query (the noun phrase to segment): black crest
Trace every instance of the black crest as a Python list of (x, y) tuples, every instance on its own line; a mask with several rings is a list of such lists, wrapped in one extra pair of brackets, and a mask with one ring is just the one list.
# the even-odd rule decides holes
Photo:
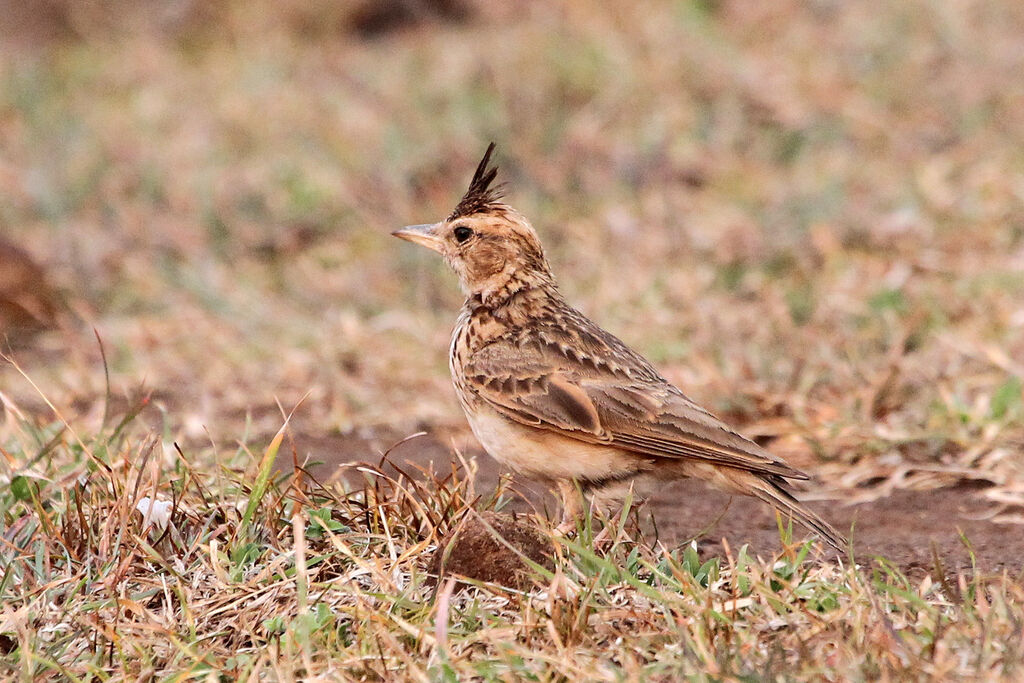
[(468, 189), (448, 218), (448, 221), (486, 211), (493, 208), (500, 203), (502, 196), (502, 189), (500, 185), (492, 188), (491, 185), (497, 176), (497, 167), (488, 168), (492, 154), (495, 148), (495, 143), (491, 142), (487, 149), (474, 174)]

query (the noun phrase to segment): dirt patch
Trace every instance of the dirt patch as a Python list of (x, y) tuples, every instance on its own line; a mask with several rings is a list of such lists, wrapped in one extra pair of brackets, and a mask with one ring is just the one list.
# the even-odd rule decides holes
[[(274, 466), (279, 472), (290, 473), (297, 462), (308, 475), (321, 484), (329, 484), (343, 480), (359, 486), (363, 481), (361, 474), (343, 466), (353, 463), (365, 463), (377, 467), (390, 476), (401, 474), (419, 478), (425, 471), (448, 472), (452, 470), (454, 457), (451, 449), (434, 436), (426, 436), (409, 438), (384, 430), (362, 430), (355, 433), (318, 435), (298, 430), (288, 432)], [(481, 462), (481, 469), (488, 469), (480, 478), (481, 483), (491, 487), (497, 482), (499, 472), (490, 464)], [(268, 442), (272, 435), (263, 437)]]
[[(936, 556), (946, 572), (968, 571), (974, 566), (986, 574), (1006, 570), (1013, 574), (1024, 572), (1024, 530), (1019, 525), (994, 523), (984, 518), (988, 505), (975, 485), (924, 491), (898, 491), (887, 497), (850, 506), (839, 500), (812, 501), (808, 503), (838, 529), (854, 540), (855, 558), (859, 563), (875, 556), (883, 556), (914, 576), (934, 570)], [(651, 499), (638, 513), (649, 543), (657, 540), (671, 546), (696, 540), (702, 555), (721, 555), (725, 538), (734, 553), (745, 543), (754, 555), (767, 556), (781, 549), (775, 511), (753, 498), (727, 495), (692, 479), (671, 484)], [(391, 448), (400, 438), (392, 435), (316, 437), (296, 435), (297, 452), (309, 454), (316, 463), (308, 468), (322, 482), (337, 476), (342, 463), (360, 460), (376, 462), (389, 447), (388, 463), (413, 475), (419, 468), (449, 471), (452, 463), (452, 449), (431, 435), (412, 439)], [(533, 482), (517, 480), (514, 489), (522, 495), (507, 508), (516, 512), (541, 511), (553, 516), (559, 511), (555, 497)], [(500, 467), (480, 450), (467, 453), (478, 459), (477, 490), (486, 495), (498, 481)], [(836, 551), (821, 546), (826, 557), (836, 557)], [(291, 456), (280, 464), (283, 471), (290, 469)], [(805, 533), (795, 528), (798, 539)]]
[[(972, 568), (971, 552), (978, 568), (986, 573), (1006, 569), (1013, 573), (1024, 571), (1024, 530), (1015, 525), (998, 524), (982, 519), (987, 505), (979, 496), (977, 488), (961, 487), (923, 491), (898, 491), (887, 497), (855, 505), (845, 505), (840, 501), (823, 501), (810, 504), (824, 517), (853, 540), (855, 558), (858, 562), (880, 555), (912, 574), (932, 571), (937, 556), (946, 571), (963, 571)], [(683, 542), (703, 531), (697, 546), (706, 554), (719, 554), (722, 550), (721, 539), (725, 538), (734, 552), (741, 544), (748, 543), (751, 550), (762, 555), (777, 551), (781, 545), (774, 511), (751, 498), (729, 496), (691, 480), (680, 482), (662, 492), (650, 502), (661, 538), (667, 542)], [(835, 557), (836, 551), (824, 547), (826, 556)], [(797, 538), (804, 533), (795, 528)]]
[(449, 575), (459, 575), (481, 581), (491, 582), (523, 590), (532, 584), (534, 575), (524, 558), (553, 570), (552, 556), (553, 550), (551, 540), (537, 528), (532, 520), (523, 516), (488, 511), (466, 517), (441, 544), (432, 561), (430, 572), (440, 580)]

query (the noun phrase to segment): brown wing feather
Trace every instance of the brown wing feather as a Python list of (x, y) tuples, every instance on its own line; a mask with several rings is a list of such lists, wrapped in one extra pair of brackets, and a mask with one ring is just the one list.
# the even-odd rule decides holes
[[(516, 343), (506, 340), (490, 344), (473, 355), (465, 369), (467, 388), (492, 408), (521, 423), (552, 430), (587, 442), (608, 444), (653, 457), (700, 459), (753, 472), (803, 479), (808, 477), (732, 430), (659, 376), (644, 360), (631, 352), (626, 364), (618, 353), (611, 362), (601, 362), (579, 351), (581, 346), (546, 342)], [(644, 364), (640, 373), (630, 369), (637, 359)], [(564, 348), (574, 348), (573, 354), (564, 353)]]

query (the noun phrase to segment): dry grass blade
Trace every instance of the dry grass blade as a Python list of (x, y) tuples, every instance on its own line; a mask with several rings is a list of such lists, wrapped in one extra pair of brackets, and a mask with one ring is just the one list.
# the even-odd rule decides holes
[[(786, 667), (795, 672), (827, 660), (834, 670), (863, 670), (863, 652), (891, 652), (871, 664), (891, 673), (992, 671), (998, 640), (989, 634), (979, 650), (975, 638), (1007, 628), (1009, 616), (1024, 621), (1014, 597), (1020, 588), (1005, 578), (959, 577), (959, 596), (948, 595), (949, 580), (914, 586), (887, 564), (874, 569), (849, 569), (808, 559), (807, 546), (765, 562), (741, 555), (722, 567), (717, 559), (699, 560), (694, 550), (653, 552), (642, 544), (614, 543), (604, 554), (576, 541), (562, 541), (554, 574), (536, 566), (538, 589), (524, 592), (493, 584), (460, 587), (448, 580), (438, 593), (427, 579), (427, 566), (438, 539), (458, 518), (480, 513), (466, 497), (470, 483), (456, 475), (416, 482), (363, 467), (370, 479), (362, 490), (277, 495), (270, 476), (259, 477), (285, 432), (279, 430), (262, 456), (253, 485), (245, 483), (243, 462), (237, 479), (219, 483), (198, 466), (153, 470), (152, 441), (128, 436), (122, 455), (135, 466), (113, 468), (114, 487), (100, 477), (62, 495), (18, 499), (8, 489), (2, 500), (9, 523), (2, 550), (4, 612), (1, 629), (25, 656), (3, 660), (9, 675), (19, 668), (43, 679), (54, 672), (74, 679), (105, 674), (215, 670), (241, 678), (270, 667), (286, 676), (404, 677), (563, 676), (602, 679), (622, 665), (654, 677), (706, 670), (741, 674), (769, 664), (773, 655), (758, 644), (767, 632), (788, 651)], [(161, 497), (173, 490), (181, 511), (176, 522), (182, 543), (149, 543), (132, 504), (141, 492)], [(55, 447), (45, 473), (52, 479), (87, 456), (65, 438)], [(617, 664), (595, 654), (613, 643), (629, 642), (629, 655)], [(247, 553), (222, 552), (249, 525)], [(15, 462), (31, 456), (8, 442), (5, 448)], [(924, 638), (934, 626), (942, 645)], [(249, 505), (256, 487), (264, 489), (255, 507)], [(868, 627), (885, 612), (884, 629)], [(252, 510), (233, 519), (224, 510)], [(1004, 667), (1018, 667), (1018, 660), (1002, 660)]]

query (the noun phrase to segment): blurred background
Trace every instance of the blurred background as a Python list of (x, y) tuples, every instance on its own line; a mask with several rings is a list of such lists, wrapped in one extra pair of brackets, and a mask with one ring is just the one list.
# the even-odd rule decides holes
[(865, 496), (976, 481), (999, 516), (1021, 518), (1024, 490), (1024, 6), (1016, 1), (813, 2), (665, 1), (633, 5), (590, 1), (486, 3), (481, 0), (283, 1), (1, 0), (0, 21), (0, 328), (9, 362), (0, 362), (0, 391), (23, 412), (52, 419), (42, 397), (86, 424), (102, 416), (106, 391), (100, 338), (115, 399), (152, 391), (152, 422), (169, 439), (202, 445), (274, 432), (292, 406), (307, 452), (321, 458), (348, 447), (344, 435), (400, 437), (424, 426), (469, 449), (471, 441), (448, 381), (446, 348), (462, 295), (439, 258), (389, 237), (395, 227), (442, 218), (459, 199), (486, 144), (493, 139), (509, 202), (534, 221), (568, 300), (650, 358), (688, 393), (795, 463), (816, 472), (825, 489)]

